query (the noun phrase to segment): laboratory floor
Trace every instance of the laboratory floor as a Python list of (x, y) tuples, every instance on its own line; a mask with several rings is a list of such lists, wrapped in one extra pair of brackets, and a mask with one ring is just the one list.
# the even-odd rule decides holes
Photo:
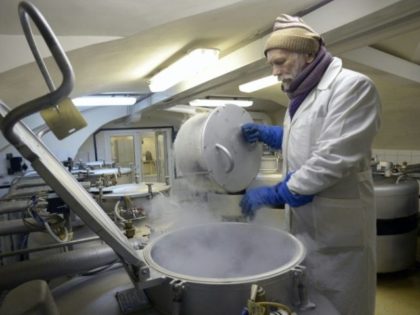
[(418, 239), (417, 264), (410, 269), (405, 271), (395, 273), (378, 275), (376, 302), (376, 315), (389, 315), (393, 314), (404, 315), (420, 315), (420, 236)]
[(378, 279), (376, 305), (376, 315), (389, 315), (393, 314), (404, 315), (420, 315), (420, 264), (417, 264), (417, 267), (407, 271), (390, 274), (379, 275)]

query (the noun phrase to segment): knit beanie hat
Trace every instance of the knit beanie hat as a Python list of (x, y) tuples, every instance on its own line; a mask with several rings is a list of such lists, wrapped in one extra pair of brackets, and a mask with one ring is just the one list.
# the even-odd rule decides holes
[(303, 22), (302, 18), (290, 16), (286, 14), (282, 14), (274, 21), (273, 31), (268, 38), (264, 50), (264, 54), (267, 55), (267, 51), (278, 48), (300, 53), (316, 54), (323, 43), (321, 36), (310, 27)]

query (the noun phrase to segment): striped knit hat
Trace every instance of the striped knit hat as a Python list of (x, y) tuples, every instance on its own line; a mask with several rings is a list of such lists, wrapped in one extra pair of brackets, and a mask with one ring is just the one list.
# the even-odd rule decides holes
[(264, 50), (264, 54), (267, 55), (267, 51), (278, 48), (292, 51), (302, 53), (316, 54), (323, 43), (321, 36), (310, 27), (303, 22), (302, 18), (290, 16), (286, 14), (282, 14), (274, 21), (273, 31), (268, 38)]

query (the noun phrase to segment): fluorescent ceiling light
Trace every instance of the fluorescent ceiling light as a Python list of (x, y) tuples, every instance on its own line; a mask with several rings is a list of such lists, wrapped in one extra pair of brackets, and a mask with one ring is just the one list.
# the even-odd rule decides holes
[(129, 106), (135, 104), (137, 100), (137, 98), (133, 96), (120, 96), (122, 95), (117, 96), (113, 95), (103, 95), (99, 96), (88, 96), (76, 98), (71, 101), (77, 106)]
[(252, 106), (253, 102), (252, 100), (248, 100), (228, 99), (196, 99), (188, 103), (192, 106), (214, 107), (216, 107), (228, 105), (236, 105), (242, 107), (247, 107)]
[(181, 81), (211, 65), (218, 60), (219, 50), (215, 49), (205, 49), (202, 48), (193, 50), (185, 56), (161, 71), (151, 78), (149, 87), (152, 92), (161, 92), (171, 87)]
[(239, 85), (239, 89), (240, 91), (245, 93), (249, 93), (268, 87), (276, 84), (280, 82), (276, 76), (271, 75), (271, 76), (264, 77), (244, 84)]

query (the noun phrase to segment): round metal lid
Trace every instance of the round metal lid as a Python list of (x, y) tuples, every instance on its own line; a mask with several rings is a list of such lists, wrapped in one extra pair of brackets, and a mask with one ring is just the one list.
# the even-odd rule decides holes
[(251, 182), (258, 172), (260, 165), (262, 153), (262, 148), (261, 144), (250, 144), (245, 141), (242, 134), (241, 126), (246, 123), (253, 122), (251, 116), (243, 109), (234, 105), (227, 105), (211, 112), (205, 123), (203, 130), (203, 158), (206, 163), (211, 179), (217, 184), (221, 186), (226, 192), (238, 192), (246, 188)]

